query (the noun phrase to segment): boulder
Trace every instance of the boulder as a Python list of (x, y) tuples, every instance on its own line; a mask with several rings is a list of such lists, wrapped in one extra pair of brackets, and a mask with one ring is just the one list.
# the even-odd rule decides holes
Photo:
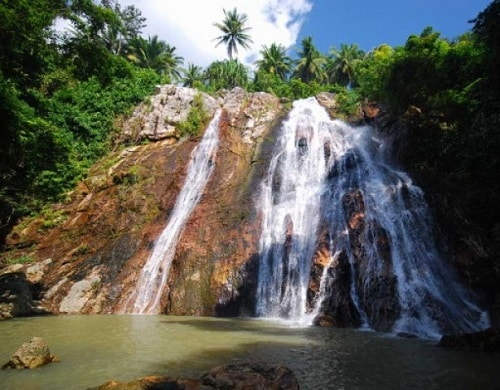
[(33, 369), (58, 360), (55, 356), (51, 355), (49, 348), (43, 339), (38, 337), (33, 337), (30, 341), (21, 345), (12, 356), (10, 360), (1, 367), (4, 369), (10, 368), (15, 369)]
[(273, 365), (261, 363), (243, 363), (239, 364), (232, 364), (215, 367), (206, 374), (201, 377), (202, 384), (217, 389), (299, 389), (298, 383), (292, 371), (287, 367), (280, 365)]
[(31, 264), (27, 266), (25, 271), (27, 279), (29, 282), (34, 284), (42, 282), (44, 276), (53, 262), (54, 261), (50, 258), (45, 259), (45, 260)]
[(184, 390), (237, 389), (275, 389), (292, 390), (299, 389), (299, 385), (292, 371), (287, 367), (280, 365), (274, 365), (263, 363), (241, 363), (215, 367), (198, 379), (179, 379), (168, 377), (151, 376), (142, 378), (129, 382), (110, 381), (100, 386), (88, 389), (91, 390), (134, 390), (157, 389)]
[(114, 380), (107, 382), (102, 385), (87, 389), (90, 390), (150, 390), (157, 389), (180, 390), (192, 390), (213, 389), (202, 386), (199, 380), (181, 379), (157, 376), (149, 376), (129, 382), (114, 381)]
[(320, 105), (324, 107), (328, 110), (332, 110), (337, 109), (338, 105), (335, 98), (335, 94), (334, 93), (326, 92), (320, 92), (320, 93), (316, 95), (316, 99)]

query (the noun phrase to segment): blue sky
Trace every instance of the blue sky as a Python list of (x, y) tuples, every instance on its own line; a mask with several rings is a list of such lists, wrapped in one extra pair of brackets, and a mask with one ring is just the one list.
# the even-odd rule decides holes
[(427, 26), (431, 26), (445, 37), (453, 38), (469, 30), (473, 26), (466, 22), (473, 18), (489, 4), (491, 0), (272, 0), (120, 0), (122, 6), (131, 4), (139, 8), (147, 19), (147, 26), (143, 32), (145, 36), (157, 35), (161, 39), (176, 47), (176, 53), (184, 57), (185, 63), (193, 63), (204, 67), (216, 60), (227, 58), (226, 50), (222, 45), (216, 48), (214, 38), (221, 34), (212, 23), (223, 21), (223, 8), (229, 10), (236, 7), (239, 13), (245, 13), (248, 17), (248, 25), (252, 28), (249, 32), (254, 42), (249, 50), (239, 50), (238, 58), (250, 66), (258, 57), (263, 45), (278, 43), (290, 49), (290, 55), (295, 55), (303, 37), (311, 35), (320, 52), (327, 53), (332, 46), (338, 47), (342, 43), (357, 43), (364, 51), (369, 51), (380, 44), (386, 43), (392, 46), (403, 45), (410, 34), (418, 34)]
[(314, 0), (312, 10), (308, 13), (303, 24), (298, 37), (298, 43), (304, 37), (309, 35), (313, 36), (313, 41), (321, 52), (327, 52), (331, 46), (339, 47), (341, 43), (356, 43), (362, 50), (369, 51), (380, 44), (386, 43), (392, 46), (404, 45), (407, 37), (412, 34), (419, 34), (426, 26), (431, 26), (445, 38), (454, 38), (472, 28), (472, 24), (467, 22), (475, 17), (490, 4), (490, 0), (380, 0), (376, 1), (366, 0)]

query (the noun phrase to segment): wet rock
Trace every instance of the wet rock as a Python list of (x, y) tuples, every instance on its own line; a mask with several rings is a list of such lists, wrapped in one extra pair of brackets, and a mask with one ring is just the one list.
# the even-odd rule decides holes
[(320, 311), (325, 318), (331, 318), (334, 325), (338, 327), (359, 327), (361, 324), (360, 316), (351, 297), (351, 267), (346, 253), (342, 251), (330, 265), (327, 271), (328, 275), (325, 287), (325, 294)]
[[(359, 303), (366, 314), (370, 326), (375, 330), (389, 332), (400, 313), (400, 307), (397, 286), (397, 279), (393, 273), (391, 254), (387, 232), (374, 221), (366, 222), (364, 199), (360, 190), (355, 190), (344, 196), (343, 205), (348, 227), (348, 232), (352, 246), (355, 286), (359, 299)], [(370, 256), (377, 256), (382, 267), (370, 267)], [(367, 248), (375, 248), (377, 253), (369, 255)]]
[(380, 107), (377, 102), (364, 101), (361, 106), (362, 114), (364, 119), (368, 122), (370, 122), (380, 115), (381, 111)]
[(233, 364), (216, 367), (206, 374), (202, 376), (201, 380), (203, 385), (218, 389), (299, 389), (298, 383), (292, 371), (287, 367), (280, 365), (273, 365), (261, 363), (242, 363), (240, 364)]
[(448, 335), (443, 335), (437, 346), (451, 349), (471, 351), (478, 351), (494, 353), (500, 353), (500, 331), (497, 329), (490, 328), (483, 331), (462, 334)]
[(249, 389), (299, 390), (299, 386), (294, 374), (289, 368), (281, 365), (274, 365), (263, 363), (241, 363), (215, 367), (199, 379), (188, 379), (167, 377), (151, 376), (128, 382), (110, 381), (100, 386), (87, 389), (90, 390), (142, 390), (151, 389), (185, 390), (238, 389), (242, 390)]
[(198, 390), (207, 389), (206, 387), (202, 387), (199, 380), (181, 379), (157, 376), (150, 376), (142, 378), (130, 382), (112, 381), (107, 382), (102, 385), (87, 389), (90, 390), (163, 390), (161, 389), (170, 390)]
[(16, 272), (14, 273), (7, 273), (0, 276), (0, 320), (8, 319), (13, 317), (37, 315), (46, 313), (46, 310), (40, 306), (39, 302), (34, 300), (30, 288), (30, 283), (27, 281), (26, 276), (23, 272)]
[(324, 315), (320, 315), (313, 319), (313, 325), (323, 327), (333, 327), (335, 326), (335, 322), (333, 318), (330, 316)]
[[(226, 94), (221, 119), (220, 140), (214, 172), (206, 186), (202, 197), (187, 222), (177, 247), (169, 277), (169, 290), (164, 312), (175, 315), (193, 314), (198, 315), (253, 315), (257, 269), (254, 259), (258, 251), (261, 211), (256, 209), (255, 196), (272, 155), (273, 145), (277, 131), (276, 125), (282, 113), (282, 108), (277, 98), (268, 94), (253, 94), (236, 87)], [(196, 280), (192, 280), (196, 270)]]
[(11, 368), (14, 369), (32, 369), (37, 368), (59, 360), (51, 354), (48, 346), (42, 338), (37, 337), (33, 337), (30, 341), (21, 345), (12, 356), (10, 360), (1, 367), (5, 369)]

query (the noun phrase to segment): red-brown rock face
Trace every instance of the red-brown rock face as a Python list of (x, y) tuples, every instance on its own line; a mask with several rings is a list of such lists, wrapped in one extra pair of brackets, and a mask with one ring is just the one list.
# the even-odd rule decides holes
[[(191, 153), (198, 139), (176, 141), (175, 124), (186, 117), (195, 93), (184, 88), (162, 87), (151, 100), (153, 108), (144, 105), (139, 107), (126, 125), (122, 139), (128, 142), (150, 136), (153, 120), (147, 116), (148, 111), (167, 125), (172, 136), (161, 130), (161, 141), (132, 146), (115, 152), (94, 166), (89, 175), (69, 196), (67, 202), (58, 205), (35, 219), (27, 221), (16, 228), (7, 239), (8, 251), (1, 255), (10, 258), (28, 256), (35, 260), (52, 259), (43, 276), (39, 287), (43, 305), (54, 312), (79, 313), (106, 313), (120, 311), (134, 287), (140, 271), (151, 251), (152, 245), (163, 229), (184, 181)], [(215, 161), (215, 170), (198, 205), (190, 217), (180, 238), (163, 301), (165, 312), (179, 314), (236, 314), (236, 306), (243, 305), (241, 291), (251, 287), (252, 281), (243, 282), (257, 250), (259, 230), (259, 216), (255, 206), (255, 190), (266, 167), (266, 156), (271, 148), (270, 133), (282, 114), (282, 108), (277, 98), (262, 93), (250, 94), (236, 88), (225, 97), (219, 149)], [(209, 112), (222, 103), (204, 95), (203, 100)], [(175, 118), (168, 120), (171, 111), (175, 112)]]
[(267, 160), (273, 141), (268, 138), (281, 113), (281, 107), (278, 100), (266, 94), (248, 94), (242, 90), (236, 89), (225, 98), (225, 114), (222, 120), (219, 149), (216, 160), (216, 168), (200, 202), (190, 217), (178, 246), (169, 279), (170, 292), (166, 312), (174, 314), (235, 315), (239, 314), (240, 309), (252, 311), (253, 302), (248, 293), (256, 282), (256, 265), (260, 227), (259, 211), (256, 207), (259, 183), (267, 167)]

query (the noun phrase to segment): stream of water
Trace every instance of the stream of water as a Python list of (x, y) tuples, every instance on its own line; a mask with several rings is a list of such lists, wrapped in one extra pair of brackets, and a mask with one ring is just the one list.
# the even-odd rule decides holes
[(18, 318), (0, 323), (0, 364), (5, 363), (19, 346), (34, 336), (43, 337), (60, 362), (33, 370), (0, 370), (0, 389), (7, 390), (80, 390), (99, 385), (110, 380), (131, 380), (148, 375), (170, 375), (196, 378), (216, 365), (249, 361), (261, 361), (289, 366), (296, 375), (302, 389), (441, 389), (496, 389), (500, 381), (500, 356), (477, 353), (451, 351), (438, 348), (432, 342), (416, 339), (401, 339), (373, 332), (330, 328), (292, 328), (283, 323), (261, 320), (129, 315), (89, 316), (78, 315), (29, 318)]
[[(421, 189), (415, 185), (407, 174), (391, 166), (385, 153), (386, 143), (367, 127), (352, 127), (338, 120), (332, 120), (314, 98), (295, 101), (287, 120), (283, 123), (267, 175), (262, 185), (261, 209), (263, 216), (260, 250), (259, 278), (257, 294), (257, 312), (258, 316), (286, 318), (295, 323), (310, 324), (315, 315), (337, 311), (339, 304), (352, 308), (353, 316), (363, 327), (410, 333), (425, 337), (437, 338), (444, 333), (475, 331), (488, 327), (488, 315), (474, 303), (474, 297), (459, 284), (455, 275), (442, 258), (436, 246), (432, 231), (432, 220)], [(311, 300), (311, 270), (320, 232), (326, 237), (326, 244), (330, 259), (325, 265), (317, 298)], [(340, 272), (342, 259), (346, 259), (347, 268)], [(349, 290), (345, 297), (339, 297), (343, 290)]]
[(181, 190), (167, 224), (155, 243), (151, 254), (143, 267), (134, 291), (127, 301), (125, 311), (129, 313), (144, 314), (156, 314), (161, 311), (160, 302), (164, 288), (168, 280), (168, 276), (172, 261), (175, 255), (176, 246), (185, 224), (201, 197), (204, 189), (213, 171), (215, 155), (218, 147), (219, 120), (222, 110), (218, 110), (205, 132), (198, 146), (193, 150), (184, 185)]

